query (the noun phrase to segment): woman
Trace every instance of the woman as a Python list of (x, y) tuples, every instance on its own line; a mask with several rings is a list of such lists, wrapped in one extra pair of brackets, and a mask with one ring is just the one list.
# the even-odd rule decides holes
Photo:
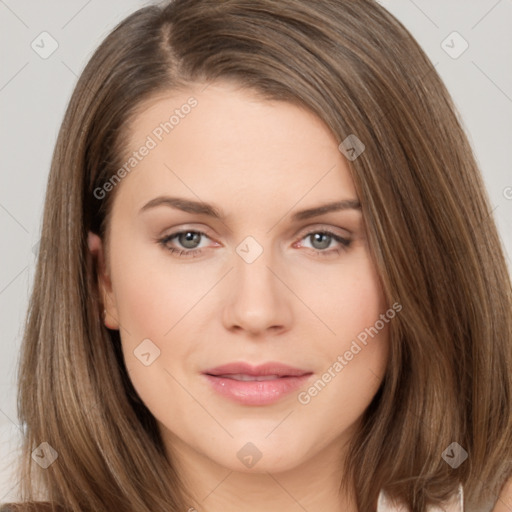
[(503, 512), (510, 497), (512, 470), (512, 333), (510, 279), (477, 165), (446, 88), (418, 44), (395, 18), (373, 1), (176, 0), (167, 6), (143, 8), (122, 22), (97, 49), (76, 86), (58, 138), (48, 185), (39, 261), (22, 350), (18, 409), (26, 430), (20, 489), (25, 508), (38, 499), (51, 509), (81, 511), (267, 510), (422, 511), (437, 509)]

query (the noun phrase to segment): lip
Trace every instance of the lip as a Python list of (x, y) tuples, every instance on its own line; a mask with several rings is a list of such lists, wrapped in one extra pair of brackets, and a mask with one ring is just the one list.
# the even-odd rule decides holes
[[(204, 371), (203, 374), (214, 390), (221, 395), (233, 401), (246, 405), (267, 405), (275, 402), (299, 388), (308, 380), (312, 372), (276, 362), (271, 362), (256, 366), (243, 362), (236, 362), (223, 365)], [(252, 378), (268, 378), (264, 380), (236, 380), (230, 376)], [(272, 379), (267, 379), (272, 376), (276, 377)]]

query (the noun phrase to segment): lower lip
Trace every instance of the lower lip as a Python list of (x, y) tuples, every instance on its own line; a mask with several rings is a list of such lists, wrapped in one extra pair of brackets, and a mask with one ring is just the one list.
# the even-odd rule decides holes
[(278, 401), (283, 397), (300, 388), (309, 378), (312, 374), (294, 377), (284, 377), (271, 380), (259, 381), (241, 381), (223, 377), (218, 377), (204, 374), (215, 391), (224, 396), (239, 403), (246, 405), (267, 405)]

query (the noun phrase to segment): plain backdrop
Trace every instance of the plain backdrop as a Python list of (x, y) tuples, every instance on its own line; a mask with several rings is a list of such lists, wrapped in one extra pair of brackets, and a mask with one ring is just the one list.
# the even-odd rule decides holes
[[(0, 503), (16, 498), (13, 487), (17, 483), (11, 471), (17, 459), (17, 445), (20, 432), (16, 409), (16, 375), (18, 354), (30, 289), (33, 281), (35, 257), (40, 232), (43, 201), (53, 148), (66, 106), (78, 77), (95, 48), (115, 25), (133, 11), (150, 3), (134, 0), (76, 0), (58, 1), (0, 0), (0, 42), (2, 50), (2, 63), (0, 69), (0, 139), (1, 143), (0, 202), (0, 347)], [(455, 100), (482, 171), (510, 266), (512, 252), (512, 174), (511, 169), (512, 123), (512, 0), (381, 0), (383, 4), (410, 30), (433, 62)]]

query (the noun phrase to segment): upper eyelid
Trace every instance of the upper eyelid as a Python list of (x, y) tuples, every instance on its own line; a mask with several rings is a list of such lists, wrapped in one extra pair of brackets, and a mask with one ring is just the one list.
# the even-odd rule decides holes
[(338, 231), (345, 231), (350, 237), (352, 234), (352, 232), (346, 228), (337, 227), (329, 225), (323, 224), (314, 224), (316, 225), (306, 227), (299, 231), (299, 235), (305, 236), (306, 235), (313, 232), (320, 232), (324, 231), (331, 232), (339, 236), (345, 236), (342, 234)]
[[(346, 232), (351, 233), (350, 229), (329, 225), (325, 223), (317, 223), (312, 225), (305, 227), (299, 230), (299, 233), (308, 233), (312, 231), (320, 231), (325, 230), (329, 231), (341, 230)], [(162, 235), (162, 237), (174, 235), (188, 231), (202, 233), (209, 237), (209, 229), (192, 227), (177, 227), (172, 229), (171, 229), (167, 235)]]

